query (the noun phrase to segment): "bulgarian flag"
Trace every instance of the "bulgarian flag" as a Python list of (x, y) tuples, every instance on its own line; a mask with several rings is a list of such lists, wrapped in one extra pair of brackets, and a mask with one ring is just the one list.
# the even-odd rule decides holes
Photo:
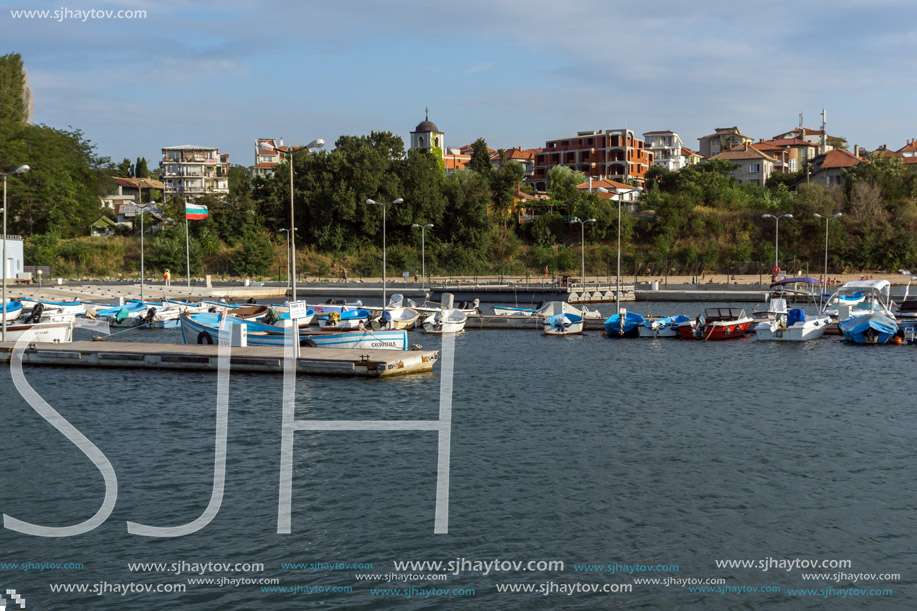
[(207, 206), (190, 203), (186, 203), (186, 219), (191, 220), (202, 220), (207, 218), (208, 214)]

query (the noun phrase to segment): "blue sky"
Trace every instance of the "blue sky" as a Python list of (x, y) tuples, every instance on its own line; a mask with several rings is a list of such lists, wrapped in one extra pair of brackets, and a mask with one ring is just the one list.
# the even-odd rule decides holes
[[(212, 6), (171, 1), (72, 2), (13, 4), (0, 0), (0, 54), (20, 52), (28, 70), (35, 101), (34, 122), (81, 129), (112, 160), (145, 156), (155, 167), (162, 147), (184, 144), (213, 145), (230, 154), (230, 162), (252, 165), (254, 138), (283, 136), (286, 143), (302, 144), (320, 136), (331, 144), (340, 135), (385, 130), (407, 137), (429, 106), (431, 118), (445, 134), (447, 146), (460, 146), (483, 136), (491, 147), (542, 147), (545, 141), (589, 129), (674, 130), (690, 148), (716, 127), (738, 125), (747, 136), (766, 139), (796, 126), (801, 111), (807, 127), (819, 127), (821, 107), (827, 108), (829, 133), (871, 149), (883, 144), (897, 150), (917, 134), (914, 107), (917, 91), (917, 4), (911, 0), (739, 3), (734, 1), (674, 2), (467, 0), (457, 4), (360, 0), (332, 2), (220, 1)], [(11, 9), (147, 10), (145, 20), (12, 19)]]

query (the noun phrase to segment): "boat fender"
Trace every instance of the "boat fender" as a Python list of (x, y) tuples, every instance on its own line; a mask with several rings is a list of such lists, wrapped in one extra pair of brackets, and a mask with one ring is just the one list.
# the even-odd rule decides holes
[(783, 336), (783, 331), (781, 330), (777, 330), (775, 334), (778, 339), (782, 338)]
[(316, 344), (313, 340), (306, 338), (300, 341), (300, 347), (307, 347), (314, 348), (318, 346)]
[(201, 331), (197, 338), (197, 344), (207, 344), (212, 345), (214, 342), (212, 336), (206, 331)]

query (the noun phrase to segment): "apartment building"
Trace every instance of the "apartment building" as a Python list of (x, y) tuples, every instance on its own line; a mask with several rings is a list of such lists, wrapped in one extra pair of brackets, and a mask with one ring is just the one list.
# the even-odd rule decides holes
[(285, 160), (286, 154), (291, 147), (284, 145), (283, 138), (279, 138), (279, 142), (272, 138), (260, 138), (255, 141), (255, 164), (251, 168), (252, 177), (261, 177), (265, 178), (271, 176), (276, 166)]
[(643, 134), (646, 150), (653, 155), (653, 164), (663, 167), (671, 171), (678, 171), (687, 165), (687, 160), (683, 152), (685, 148), (681, 139), (677, 133), (667, 130), (646, 132)]
[(163, 192), (166, 199), (177, 196), (197, 197), (206, 194), (229, 194), (228, 175), (229, 169), (228, 154), (221, 154), (217, 148), (191, 145), (184, 145), (163, 148), (161, 161)]
[(537, 191), (547, 191), (547, 171), (557, 165), (564, 165), (582, 173), (588, 177), (602, 179), (606, 178), (620, 182), (631, 181), (642, 186), (647, 171), (653, 163), (653, 155), (645, 149), (643, 140), (636, 138), (633, 131), (628, 129), (581, 131), (574, 137), (564, 138), (547, 141), (544, 148), (535, 154), (534, 171), (529, 181)]

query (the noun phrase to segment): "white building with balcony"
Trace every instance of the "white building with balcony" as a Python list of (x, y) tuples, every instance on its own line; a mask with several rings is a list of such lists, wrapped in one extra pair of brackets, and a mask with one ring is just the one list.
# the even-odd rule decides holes
[(683, 152), (684, 144), (676, 132), (667, 131), (653, 131), (644, 133), (645, 149), (653, 155), (653, 163), (672, 171), (678, 171), (687, 165), (687, 161)]
[(192, 198), (207, 194), (220, 195), (229, 193), (228, 175), (229, 169), (228, 154), (221, 154), (217, 148), (189, 145), (162, 148), (161, 161), (163, 192), (166, 199), (176, 196), (186, 196)]

